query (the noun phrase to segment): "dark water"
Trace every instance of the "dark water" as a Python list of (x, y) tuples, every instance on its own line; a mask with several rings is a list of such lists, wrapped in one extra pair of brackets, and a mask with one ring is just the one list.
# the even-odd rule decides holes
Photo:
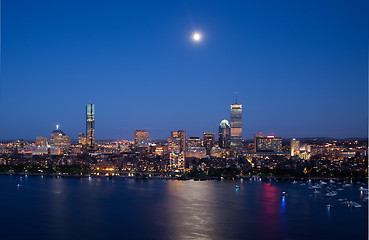
[[(22, 186), (18, 190), (17, 185), (20, 181), (20, 176), (0, 176), (0, 239), (300, 239), (367, 239), (368, 211), (367, 202), (363, 201), (361, 193), (358, 189), (361, 185), (356, 184), (343, 188), (334, 199), (327, 199), (321, 194), (314, 195), (307, 185), (294, 184), (287, 182), (211, 181), (141, 180), (128, 179), (88, 178), (58, 178), (34, 176), (23, 177)], [(336, 199), (345, 198), (362, 204), (363, 208), (349, 208)], [(288, 195), (283, 201), (281, 191), (286, 191)], [(326, 208), (327, 203), (332, 203), (336, 208)], [(331, 184), (332, 188), (343, 187), (337, 183), (336, 187)], [(236, 184), (240, 186), (239, 190), (234, 189)]]

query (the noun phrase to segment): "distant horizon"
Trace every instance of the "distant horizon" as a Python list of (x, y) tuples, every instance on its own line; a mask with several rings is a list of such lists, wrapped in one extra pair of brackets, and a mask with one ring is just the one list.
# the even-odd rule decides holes
[[(311, 140), (315, 139), (322, 140), (320, 139), (339, 140), (354, 140), (356, 139), (361, 141), (369, 139), (368, 137), (347, 137), (343, 138), (325, 137), (298, 137), (300, 138), (292, 137), (281, 137), (284, 140), (296, 139), (297, 140)], [(28, 139), (19, 138), (15, 139), (0, 139), (0, 142), (11, 142), (21, 140), (28, 142), (35, 142), (37, 138), (33, 139)], [(95, 139), (96, 142), (103, 141), (134, 141), (133, 137), (132, 139)], [(167, 139), (150, 139), (149, 137), (149, 141), (167, 141)], [(248, 141), (252, 141), (255, 139), (251, 138), (242, 138), (242, 140)], [(75, 141), (74, 142), (78, 141), (78, 138), (76, 139), (71, 138), (71, 141)], [(45, 137), (49, 138), (51, 136), (36, 136), (39, 137)], [(188, 139), (190, 138), (188, 137), (198, 137), (196, 136), (190, 136), (185, 138)], [(218, 139), (217, 134), (215, 140), (218, 141)], [(274, 136), (276, 137), (280, 137), (280, 136)]]

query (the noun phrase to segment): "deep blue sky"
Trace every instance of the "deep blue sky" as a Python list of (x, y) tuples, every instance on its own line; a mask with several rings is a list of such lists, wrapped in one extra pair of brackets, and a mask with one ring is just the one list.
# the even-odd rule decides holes
[[(171, 130), (183, 129), (188, 132), (187, 136), (201, 136), (203, 131), (216, 131), (221, 120), (229, 118), (230, 105), (234, 100), (234, 92), (238, 92), (239, 102), (243, 104), (244, 138), (251, 138), (253, 133), (262, 132), (283, 137), (368, 137), (368, 40), (369, 2), (365, 1), (294, 1), (187, 1), (188, 11), (184, 0), (162, 1), (142, 1), (46, 0), (42, 1), (16, 0), (2, 0), (1, 61), (0, 139), (33, 139), (37, 136), (48, 136), (58, 123), (63, 131), (76, 139), (78, 132), (85, 131), (85, 106), (91, 98), (96, 107), (96, 139), (132, 139), (134, 129), (147, 129), (151, 139), (163, 139), (169, 136)], [(200, 44), (195, 44), (189, 39), (193, 30), (200, 30), (205, 37)]]

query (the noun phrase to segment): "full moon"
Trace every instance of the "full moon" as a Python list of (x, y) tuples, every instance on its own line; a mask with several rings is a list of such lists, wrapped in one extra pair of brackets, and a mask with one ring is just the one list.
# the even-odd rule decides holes
[(202, 37), (202, 35), (198, 32), (194, 32), (196, 33), (193, 33), (192, 37), (193, 41), (197, 42), (201, 41)]

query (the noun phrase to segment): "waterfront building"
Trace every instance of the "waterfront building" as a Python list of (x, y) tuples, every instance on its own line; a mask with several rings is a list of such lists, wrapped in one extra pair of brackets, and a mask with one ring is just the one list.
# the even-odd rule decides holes
[(257, 144), (256, 152), (282, 152), (282, 138), (273, 136), (268, 136), (266, 137), (260, 137), (256, 138), (256, 146)]
[(66, 135), (64, 132), (59, 129), (59, 125), (57, 125), (57, 129), (53, 131), (52, 132), (50, 138), (50, 145), (54, 147), (65, 148), (69, 148), (71, 143), (71, 140), (70, 135)]
[(242, 152), (242, 105), (237, 103), (237, 98), (235, 104), (232, 104), (231, 107), (230, 117), (231, 123), (230, 125), (231, 129), (231, 133), (230, 131), (231, 136), (230, 145), (231, 149), (240, 153)]
[(94, 104), (90, 104), (92, 103), (86, 105), (86, 144), (87, 150), (91, 152), (95, 150), (95, 108)]
[(134, 141), (135, 147), (147, 147), (148, 145), (148, 131), (142, 130), (136, 130), (134, 133)]
[(172, 152), (170, 153), (169, 166), (169, 170), (173, 172), (184, 172), (185, 168), (185, 156), (183, 152)]
[(291, 140), (290, 146), (291, 156), (299, 155), (300, 153), (300, 141), (295, 139), (295, 138)]
[(213, 132), (204, 132), (203, 135), (203, 144), (206, 150), (206, 154), (209, 155), (210, 155), (211, 148), (214, 147), (215, 137), (215, 133)]
[(187, 141), (187, 145), (186, 149), (193, 147), (202, 147), (202, 140), (198, 137), (190, 137)]
[(219, 126), (218, 136), (219, 146), (220, 148), (224, 149), (228, 149), (230, 146), (230, 131), (231, 131), (229, 123), (227, 120), (222, 120)]
[(36, 137), (36, 146), (41, 147), (45, 147), (49, 144), (48, 143), (47, 137), (39, 136), (41, 137)]

